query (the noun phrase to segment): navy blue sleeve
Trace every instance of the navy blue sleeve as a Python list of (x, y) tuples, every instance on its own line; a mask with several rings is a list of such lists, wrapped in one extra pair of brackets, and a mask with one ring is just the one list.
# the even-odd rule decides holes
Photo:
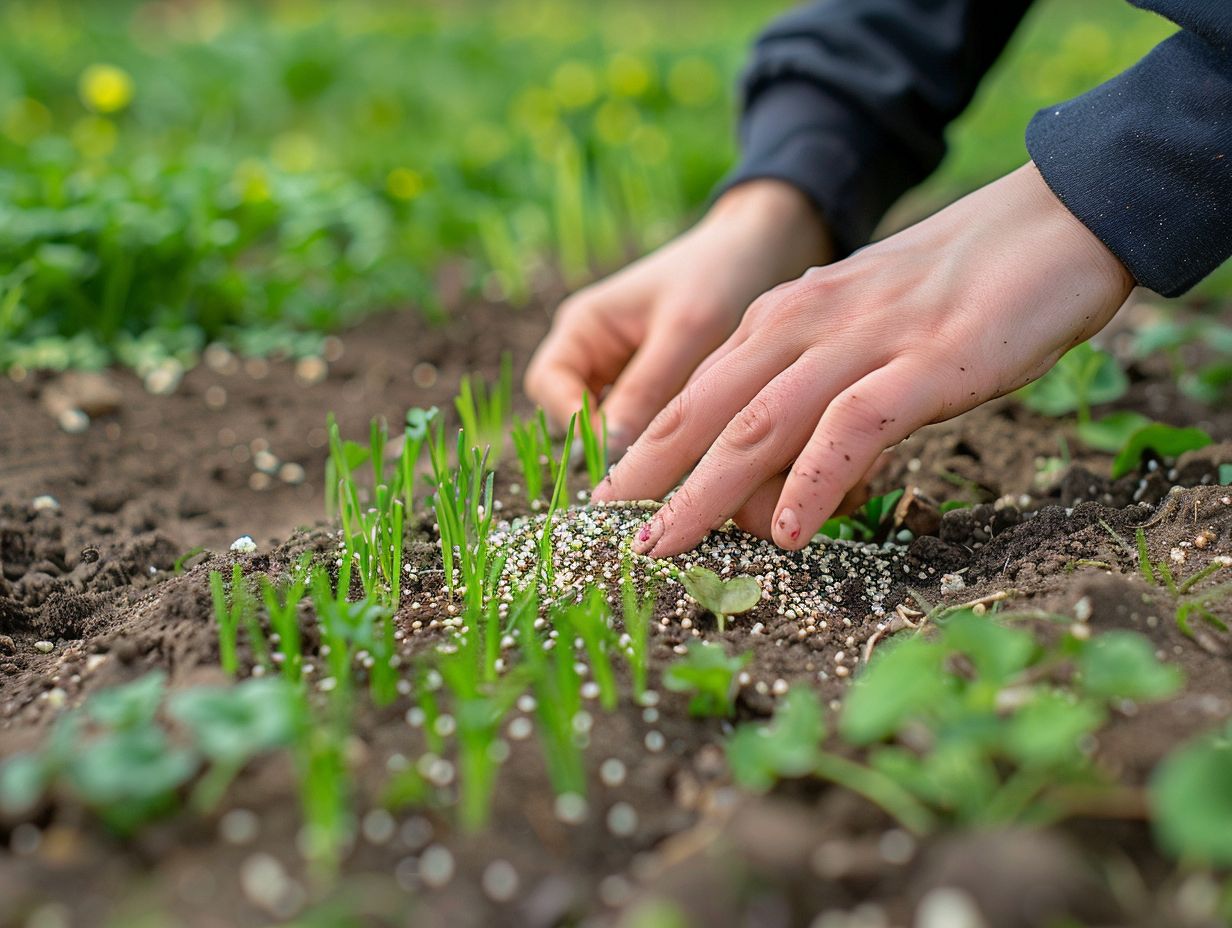
[(967, 106), (979, 82), (1003, 48), (1032, 0), (822, 0), (806, 4), (779, 19), (760, 37), (742, 81), (741, 162), (720, 189), (756, 178), (777, 178), (793, 184), (807, 194), (824, 217), (841, 256), (864, 244), (884, 212), (904, 191), (927, 176), (944, 156), (944, 127)]
[(1181, 31), (1163, 42), (1134, 67), (1074, 100), (1038, 112), (1027, 129), (1027, 148), (1049, 186), (1069, 209), (1122, 261), (1138, 283), (1168, 297), (1182, 293), (1232, 255), (1232, 0), (1131, 0), (1135, 5), (1158, 12), (1181, 26)]

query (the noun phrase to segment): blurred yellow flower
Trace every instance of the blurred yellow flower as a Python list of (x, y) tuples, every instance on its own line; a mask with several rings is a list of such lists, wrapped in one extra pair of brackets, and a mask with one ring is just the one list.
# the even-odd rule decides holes
[(131, 103), (134, 93), (133, 81), (126, 71), (114, 66), (106, 64), (94, 64), (85, 69), (79, 80), (79, 93), (84, 104), (96, 112), (104, 114), (116, 113), (124, 109)]
[(390, 171), (386, 178), (386, 188), (389, 194), (397, 199), (408, 201), (413, 200), (421, 194), (425, 187), (425, 181), (423, 175), (417, 171), (404, 167), (397, 167)]
[(607, 83), (612, 92), (619, 96), (635, 97), (643, 94), (650, 88), (652, 76), (649, 64), (641, 58), (625, 53), (617, 53), (608, 63), (606, 71)]
[(592, 103), (598, 97), (598, 82), (594, 72), (588, 65), (572, 59), (561, 64), (554, 73), (552, 80), (553, 91), (561, 106), (567, 109), (579, 109)]
[(681, 58), (673, 65), (668, 75), (667, 84), (669, 92), (676, 101), (687, 106), (703, 106), (715, 99), (719, 91), (720, 79), (717, 69), (706, 59), (694, 56)]

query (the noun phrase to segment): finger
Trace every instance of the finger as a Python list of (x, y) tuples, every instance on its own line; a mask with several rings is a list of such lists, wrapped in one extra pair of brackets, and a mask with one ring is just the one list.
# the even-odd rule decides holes
[(616, 375), (632, 353), (632, 346), (602, 325), (595, 312), (586, 308), (574, 309), (564, 304), (551, 331), (533, 355), (524, 379), (524, 389), (531, 400), (543, 408), (554, 425), (563, 428), (571, 416), (581, 408), (584, 394), (596, 399)]
[(809, 441), (790, 470), (774, 516), (772, 537), (776, 544), (789, 550), (804, 547), (886, 448), (896, 444), (917, 429), (939, 417), (942, 391), (926, 388), (927, 370), (899, 361), (874, 370), (840, 393), (827, 407)]
[(792, 348), (769, 347), (754, 339), (733, 353), (719, 366), (684, 390), (667, 404), (595, 491), (592, 498), (595, 502), (625, 499), (659, 498), (672, 488), (714, 442), (722, 430), (769, 382), (797, 359)]
[(693, 371), (687, 380), (686, 385), (691, 385), (709, 371), (716, 364), (732, 353), (735, 349), (744, 344), (749, 339), (750, 331), (744, 327), (740, 327), (717, 348), (704, 358)]
[(761, 486), (784, 471), (806, 445), (827, 405), (842, 388), (859, 379), (868, 369), (868, 361), (858, 355), (831, 349), (811, 351), (773, 380), (732, 419), (680, 489), (652, 520), (649, 540), (634, 539), (635, 552), (666, 558), (692, 548), (717, 524), (739, 511)]
[[(743, 530), (757, 537), (768, 540), (772, 538), (773, 517), (788, 475), (784, 472), (773, 476), (754, 492), (732, 517), (736, 525)], [(883, 453), (873, 467), (844, 498), (836, 510), (835, 515), (848, 515), (867, 502), (871, 495), (870, 480), (881, 468), (890, 455)]]
[(613, 458), (619, 458), (645, 429), (651, 421), (682, 388), (691, 372), (714, 346), (713, 341), (700, 339), (688, 331), (682, 331), (676, 322), (651, 330), (616, 381), (602, 407), (608, 429), (609, 451)]

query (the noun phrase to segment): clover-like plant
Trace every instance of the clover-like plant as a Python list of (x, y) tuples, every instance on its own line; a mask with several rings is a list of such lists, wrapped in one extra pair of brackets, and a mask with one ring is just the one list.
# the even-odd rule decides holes
[(705, 567), (695, 566), (678, 573), (680, 581), (690, 596), (700, 605), (715, 616), (720, 633), (725, 631), (727, 618), (750, 611), (758, 604), (763, 593), (755, 577), (741, 576), (725, 579)]
[(688, 709), (693, 716), (710, 717), (730, 717), (733, 713), (738, 674), (752, 656), (746, 653), (729, 658), (721, 644), (695, 641), (688, 646), (686, 655), (669, 666), (663, 677), (664, 685), (671, 691), (693, 694)]

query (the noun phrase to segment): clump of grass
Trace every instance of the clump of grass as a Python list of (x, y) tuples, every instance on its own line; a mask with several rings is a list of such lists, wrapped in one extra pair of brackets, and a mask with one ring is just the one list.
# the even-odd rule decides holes
[(567, 610), (571, 625), (584, 645), (595, 681), (599, 688), (601, 705), (609, 712), (616, 708), (618, 697), (616, 680), (609, 654), (616, 642), (610, 623), (610, 612), (604, 593), (597, 588), (590, 588), (580, 603)]
[(281, 674), (289, 682), (298, 684), (302, 675), (303, 655), (298, 612), (308, 584), (312, 556), (310, 552), (306, 552), (295, 567), (288, 582), (279, 588), (265, 576), (261, 576), (261, 594), (269, 619), (271, 631), (278, 639), (278, 656), (271, 655)]
[(233, 567), (229, 587), (219, 571), (211, 571), (209, 578), (214, 615), (218, 633), (220, 664), (225, 673), (234, 678), (238, 670), (238, 633), (241, 626), (245, 627), (249, 634), (249, 642), (261, 664), (268, 664), (268, 656), (263, 631), (257, 619), (254, 599), (245, 581), (242, 565), (236, 563)]
[(515, 417), (511, 435), (514, 448), (518, 458), (523, 478), (523, 488), (527, 499), (535, 509), (542, 499), (544, 490), (544, 464), (548, 464), (552, 485), (556, 479), (556, 467), (550, 435), (545, 414), (539, 409), (537, 417), (527, 422)]
[(485, 380), (477, 375), (469, 375), (462, 378), (455, 404), (463, 430), (478, 447), (487, 446), (493, 467), (502, 457), (506, 424), (512, 413), (512, 359), (507, 351), (502, 355), (499, 376), (496, 382), (489, 388)]
[(627, 639), (627, 652), (631, 667), (634, 696), (640, 700), (645, 692), (647, 683), (649, 632), (655, 601), (655, 593), (653, 586), (640, 596), (632, 576), (632, 555), (629, 543), (624, 542), (621, 569), (622, 618)]
[(538, 546), (538, 582), (547, 589), (551, 589), (553, 577), (553, 565), (554, 555), (552, 539), (552, 530), (556, 513), (566, 502), (568, 490), (568, 457), (572, 444), (578, 417), (576, 413), (570, 419), (566, 431), (560, 459), (555, 469), (556, 477), (552, 494), (546, 514)]

